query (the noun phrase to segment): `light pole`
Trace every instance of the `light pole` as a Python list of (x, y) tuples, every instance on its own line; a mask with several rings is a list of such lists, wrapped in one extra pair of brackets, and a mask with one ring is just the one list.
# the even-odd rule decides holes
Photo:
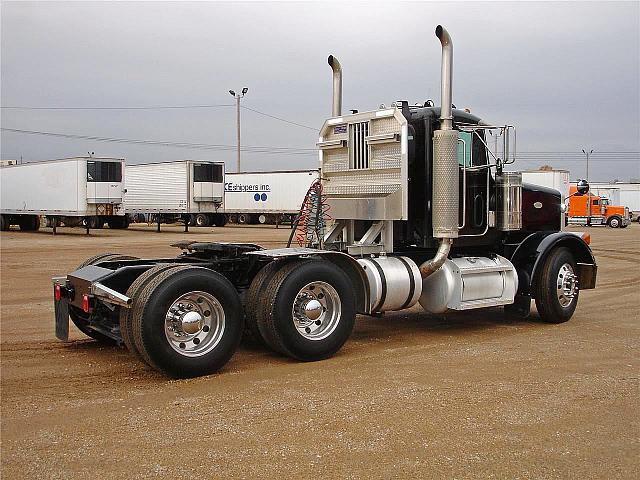
[(241, 92), (237, 94), (234, 90), (229, 90), (229, 92), (236, 100), (236, 112), (237, 134), (237, 172), (240, 172), (241, 166), (241, 155), (240, 151), (241, 145), (241, 139), (240, 116), (240, 99), (248, 92), (248, 88), (244, 87)]
[[(588, 152), (584, 149), (581, 150), (585, 154), (586, 158), (586, 176), (587, 184), (589, 181), (589, 156), (593, 153), (593, 149), (592, 149)], [(591, 224), (591, 195), (590, 191), (587, 195), (588, 204), (587, 213), (587, 225), (590, 226)]]

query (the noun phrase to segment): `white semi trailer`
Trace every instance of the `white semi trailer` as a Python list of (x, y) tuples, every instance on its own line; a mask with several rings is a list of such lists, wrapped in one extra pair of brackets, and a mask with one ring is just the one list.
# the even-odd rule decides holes
[(275, 223), (290, 222), (300, 210), (302, 203), (309, 188), (319, 177), (319, 169), (311, 169), (309, 170), (296, 170), (282, 171), (227, 173), (225, 183), (225, 212), (232, 223)]
[(47, 226), (55, 228), (61, 224), (68, 226), (83, 226), (87, 228), (102, 228), (106, 222), (110, 228), (124, 228), (128, 226), (123, 204), (124, 184), (123, 180), (124, 160), (116, 158), (90, 157), (75, 157), (64, 159), (7, 166), (0, 169), (1, 187), (1, 229), (8, 230), (12, 224), (19, 226), (21, 230), (37, 230), (40, 226), (40, 217), (45, 216)]
[(133, 165), (126, 165), (126, 188), (125, 203), (127, 214), (132, 218), (137, 219), (141, 216), (158, 224), (158, 229), (161, 222), (183, 221), (187, 229), (189, 224), (199, 226), (223, 226), (226, 221), (224, 214), (224, 181), (225, 171), (223, 162), (182, 160), (176, 161)]
[(522, 172), (522, 181), (531, 184), (551, 188), (560, 192), (563, 201), (569, 196), (570, 182), (569, 176), (570, 172), (567, 170), (530, 170)]

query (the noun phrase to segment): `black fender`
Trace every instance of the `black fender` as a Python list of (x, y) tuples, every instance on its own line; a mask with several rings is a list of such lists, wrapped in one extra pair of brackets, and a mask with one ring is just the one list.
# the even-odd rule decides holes
[(576, 258), (580, 290), (595, 288), (597, 268), (596, 261), (588, 244), (578, 235), (568, 232), (535, 232), (524, 239), (516, 249), (510, 259), (516, 268), (519, 282), (518, 295), (530, 296), (535, 290), (535, 283), (539, 272), (546, 258), (553, 249), (560, 247), (568, 247)]

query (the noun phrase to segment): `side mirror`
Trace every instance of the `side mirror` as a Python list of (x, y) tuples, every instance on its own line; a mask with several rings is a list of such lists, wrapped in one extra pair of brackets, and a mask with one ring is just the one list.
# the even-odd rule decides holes
[(579, 180), (576, 185), (577, 189), (576, 195), (584, 195), (588, 193), (590, 188), (588, 183), (587, 180)]

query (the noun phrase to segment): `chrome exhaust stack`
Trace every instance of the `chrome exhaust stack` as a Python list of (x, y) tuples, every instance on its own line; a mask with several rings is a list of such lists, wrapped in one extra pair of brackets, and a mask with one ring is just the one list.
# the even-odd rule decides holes
[(422, 278), (426, 278), (441, 267), (447, 258), (454, 238), (458, 238), (459, 192), (459, 171), (457, 155), (458, 139), (458, 132), (453, 129), (452, 96), (453, 45), (450, 34), (439, 24), (435, 32), (442, 45), (440, 129), (435, 131), (433, 141), (432, 200), (432, 218), (433, 236), (440, 239), (440, 245), (434, 258), (423, 263), (420, 267)]
[(342, 113), (342, 69), (340, 63), (337, 58), (332, 55), (328, 56), (328, 63), (333, 71), (333, 86), (332, 109), (332, 117), (339, 117)]

